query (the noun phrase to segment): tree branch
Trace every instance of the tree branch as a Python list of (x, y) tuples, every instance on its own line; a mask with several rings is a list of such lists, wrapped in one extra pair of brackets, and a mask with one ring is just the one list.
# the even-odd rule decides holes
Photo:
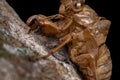
[[(17, 55), (31, 55), (32, 53), (36, 53), (41, 56), (48, 54), (48, 48), (44, 45), (48, 44), (50, 44), (46, 42), (49, 40), (47, 37), (39, 35), (33, 33), (29, 34), (27, 34), (28, 30), (28, 28), (23, 26), (25, 26), (25, 24), (19, 17), (16, 13), (9, 5), (5, 0), (0, 0), (0, 36), (2, 47), (3, 47), (5, 51), (4, 53), (8, 53), (7, 52)], [(38, 65), (38, 68), (39, 69), (41, 70), (45, 67), (48, 68), (47, 70), (51, 70), (47, 73), (47, 71), (39, 73), (39, 77), (40, 76), (42, 77), (41, 73), (42, 75), (43, 73), (52, 80), (54, 80), (57, 75), (59, 79), (56, 80), (81, 80), (81, 79), (76, 72), (74, 68), (70, 65), (64, 62), (58, 60), (52, 56), (51, 56), (46, 60), (41, 60), (37, 61), (31, 65), (27, 66), (28, 67), (33, 66), (31, 67), (35, 67), (35, 65)], [(7, 65), (8, 65), (9, 61), (7, 61), (4, 59), (0, 59), (0, 64)], [(33, 72), (38, 69), (35, 69), (36, 70), (32, 69), (30, 74), (33, 78)], [(64, 51), (60, 51), (57, 53), (61, 53), (66, 54)], [(16, 67), (18, 68), (18, 65), (22, 63), (20, 62), (18, 62)], [(21, 64), (31, 64), (29, 63), (25, 62)], [(46, 78), (42, 78), (42, 80), (47, 80)], [(53, 74), (53, 76), (49, 76), (49, 74)], [(27, 80), (24, 78), (20, 79), (23, 80)], [(5, 80), (2, 78), (0, 78), (0, 80)], [(36, 78), (35, 78), (34, 80), (40, 80)], [(24, 67), (23, 69), (26, 71)], [(11, 64), (14, 65), (15, 67), (15, 64)], [(40, 66), (44, 66), (44, 67), (42, 67)], [(7, 63), (4, 62), (6, 61)], [(0, 71), (1, 72), (2, 68)], [(18, 70), (17, 68), (16, 70)], [(0, 77), (2, 77), (1, 75)], [(46, 76), (42, 76), (44, 77)], [(31, 79), (33, 79), (32, 77)], [(57, 39), (56, 40), (57, 42)], [(14, 73), (14, 70), (13, 71)], [(37, 75), (37, 72), (36, 73)], [(53, 78), (54, 76), (54, 79)]]

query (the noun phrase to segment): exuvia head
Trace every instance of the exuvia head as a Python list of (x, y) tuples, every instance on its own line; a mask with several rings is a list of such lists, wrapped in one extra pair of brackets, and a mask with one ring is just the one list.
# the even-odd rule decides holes
[(62, 3), (61, 9), (62, 11), (60, 12), (70, 11), (70, 10), (74, 12), (79, 12), (82, 8), (85, 2), (85, 0), (61, 0), (61, 5)]

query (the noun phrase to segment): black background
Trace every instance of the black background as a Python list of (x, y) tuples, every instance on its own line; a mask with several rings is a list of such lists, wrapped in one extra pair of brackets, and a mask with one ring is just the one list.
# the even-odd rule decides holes
[[(98, 14), (98, 15), (103, 16), (110, 20), (112, 24), (111, 25), (108, 36), (106, 42), (107, 45), (110, 50), (113, 64), (113, 71), (111, 80), (116, 80), (114, 79), (120, 80), (120, 77), (117, 76), (120, 72), (118, 69), (120, 68), (120, 60), (119, 56), (120, 52), (119, 46), (119, 42), (118, 38), (120, 37), (120, 32), (118, 28), (119, 27), (119, 23), (120, 23), (118, 19), (119, 19), (118, 16), (119, 6), (118, 8), (117, 2), (115, 2), (116, 0), (111, 1), (109, 0), (86, 0), (86, 4), (87, 4), (93, 8)], [(58, 13), (59, 6), (60, 4), (59, 0), (7, 0), (9, 3), (15, 10), (19, 15), (24, 22), (31, 16), (35, 14), (43, 14), (49, 16), (47, 15), (52, 15)]]

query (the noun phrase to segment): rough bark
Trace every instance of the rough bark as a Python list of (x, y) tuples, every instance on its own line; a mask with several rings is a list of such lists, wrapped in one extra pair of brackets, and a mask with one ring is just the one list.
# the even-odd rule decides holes
[[(17, 14), (9, 5), (5, 0), (0, 0), (0, 69), (0, 80), (40, 80), (81, 80), (80, 76), (78, 75), (72, 65), (68, 64), (63, 61), (61, 61), (52, 56), (45, 60), (40, 60), (33, 62), (29, 60), (32, 56), (37, 55), (42, 56), (48, 54), (49, 49), (57, 44), (57, 39), (51, 39), (53, 38), (43, 36), (39, 34), (39, 35), (32, 33), (30, 34), (26, 33), (28, 32), (28, 27), (24, 27), (25, 25), (25, 23), (21, 20)], [(63, 55), (59, 55), (55, 56), (57, 57), (62, 57), (59, 59), (63, 60), (66, 60), (66, 57), (62, 56), (65, 54), (67, 54), (65, 51), (65, 49), (63, 49), (57, 52), (61, 54)]]

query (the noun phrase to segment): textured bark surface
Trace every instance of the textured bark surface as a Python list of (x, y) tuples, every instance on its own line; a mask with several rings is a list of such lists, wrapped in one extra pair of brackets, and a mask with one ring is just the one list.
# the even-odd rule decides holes
[(0, 0), (0, 69), (0, 80), (82, 80), (71, 65), (66, 63), (62, 61), (59, 61), (62, 60), (63, 60), (67, 62), (70, 61), (65, 57), (62, 55), (66, 54), (65, 49), (58, 51), (61, 55), (57, 55), (55, 56), (59, 58), (59, 60), (52, 56), (45, 60), (41, 60), (33, 62), (31, 61), (34, 56), (34, 55), (38, 55), (42, 56), (47, 54), (50, 48), (54, 47), (58, 43), (57, 39), (55, 39), (48, 37), (43, 36), (32, 33), (31, 34), (27, 34), (28, 30), (28, 27), (24, 27), (25, 25), (24, 23), (19, 17), (16, 13), (9, 5), (5, 0)]

